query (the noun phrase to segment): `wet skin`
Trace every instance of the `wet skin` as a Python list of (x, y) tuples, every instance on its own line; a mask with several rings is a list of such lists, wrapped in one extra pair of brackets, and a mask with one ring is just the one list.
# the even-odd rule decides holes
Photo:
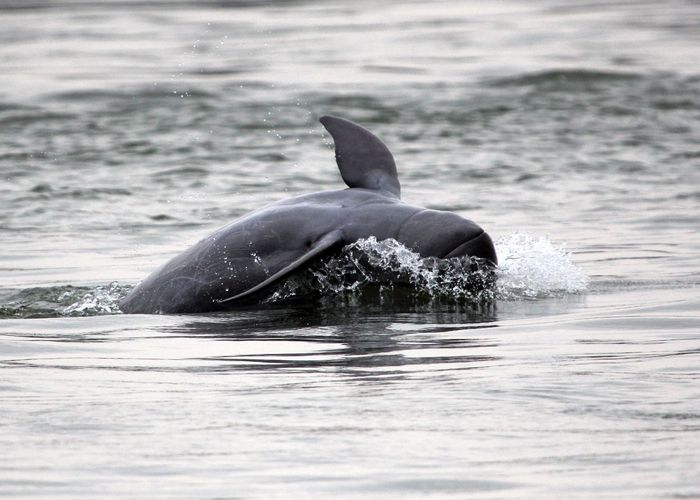
[(496, 265), (497, 259), (491, 238), (475, 223), (451, 212), (431, 210), (405, 204), (400, 199), (400, 186), (391, 154), (381, 141), (365, 129), (349, 121), (333, 117), (323, 117), (321, 121), (335, 139), (337, 163), (349, 189), (318, 192), (279, 201), (244, 216), (223, 227), (157, 269), (136, 287), (119, 304), (125, 313), (182, 313), (221, 310), (253, 298), (278, 281), (324, 256), (360, 239), (374, 236), (379, 240), (393, 238), (422, 256), (443, 258), (470, 256), (486, 259)]

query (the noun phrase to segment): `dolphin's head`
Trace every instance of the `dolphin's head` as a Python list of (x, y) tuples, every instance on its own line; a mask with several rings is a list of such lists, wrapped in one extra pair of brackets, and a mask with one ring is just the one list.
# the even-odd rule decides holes
[(468, 256), (486, 259), (496, 266), (497, 257), (493, 242), (488, 234), (477, 224), (456, 214), (450, 212), (431, 210), (423, 210), (410, 217), (401, 227), (397, 239), (419, 253), (423, 257), (431, 256), (441, 258)]

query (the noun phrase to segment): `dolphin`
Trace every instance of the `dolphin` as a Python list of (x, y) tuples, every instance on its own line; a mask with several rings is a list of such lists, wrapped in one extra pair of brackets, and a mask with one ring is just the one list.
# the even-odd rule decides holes
[(336, 163), (348, 188), (307, 194), (275, 202), (241, 217), (216, 231), (164, 264), (147, 277), (119, 302), (119, 308), (126, 313), (191, 313), (221, 310), (254, 300), (266, 292), (270, 286), (297, 271), (357, 240), (374, 236), (378, 240), (392, 238), (424, 257), (448, 258), (466, 256), (478, 257), (496, 265), (497, 258), (493, 243), (488, 234), (475, 223), (454, 213), (411, 206), (401, 201), (397, 170), (392, 154), (379, 138), (361, 126), (348, 120), (332, 116), (324, 116), (319, 119), (334, 139)]

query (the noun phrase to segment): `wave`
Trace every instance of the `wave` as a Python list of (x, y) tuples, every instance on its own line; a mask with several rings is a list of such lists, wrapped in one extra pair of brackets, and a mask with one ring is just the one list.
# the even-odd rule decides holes
[(0, 318), (31, 318), (73, 316), (91, 316), (115, 314), (120, 314), (117, 302), (131, 290), (132, 286), (113, 282), (106, 285), (100, 285), (93, 287), (76, 287), (71, 285), (52, 287), (36, 287), (24, 289), (7, 297), (0, 305)]
[(585, 84), (603, 82), (609, 82), (626, 81), (640, 79), (641, 75), (631, 72), (613, 71), (589, 69), (555, 69), (550, 70), (526, 73), (514, 76), (497, 79), (490, 82), (492, 85), (508, 87), (513, 86), (529, 86), (554, 85), (563, 86), (573, 84)]
[(324, 296), (341, 294), (359, 296), (366, 293), (375, 298), (406, 300), (408, 296), (414, 302), (428, 301), (482, 303), (552, 297), (586, 292), (589, 280), (585, 272), (574, 264), (564, 246), (556, 246), (545, 236), (533, 236), (522, 233), (515, 233), (497, 240), (495, 244), (500, 263), (496, 269), (477, 258), (463, 257), (440, 259), (432, 257), (423, 258), (393, 239), (378, 241), (373, 237), (363, 239), (345, 247), (340, 254), (324, 260), (287, 280), (268, 298), (266, 302), (278, 302), (297, 296), (320, 294)]
[(413, 300), (448, 299), (473, 302), (489, 302), (493, 300), (495, 274), (492, 267), (479, 259), (471, 258), (438, 259), (433, 257), (423, 258), (393, 239), (379, 241), (373, 236), (345, 246), (339, 254), (326, 258), (302, 272), (285, 280), (265, 301), (274, 303), (299, 296), (333, 296), (342, 295), (360, 298), (365, 294), (373, 298), (378, 294), (383, 299), (389, 298), (403, 300), (410, 296)]
[[(583, 293), (588, 289), (589, 279), (583, 270), (575, 265), (565, 247), (553, 244), (548, 237), (516, 233), (495, 240), (500, 263), (495, 269), (480, 259), (465, 257), (442, 259), (432, 257), (424, 258), (392, 239), (380, 241), (372, 237), (348, 245), (339, 252), (286, 279), (273, 289), (263, 301), (265, 305), (307, 300), (330, 300), (342, 305), (343, 301), (369, 305), (400, 304), (407, 306), (442, 305), (481, 305), (504, 301), (526, 300)], [(69, 286), (25, 289), (9, 297), (0, 307), (0, 318), (24, 318), (120, 314), (118, 303), (133, 287), (114, 282), (90, 288)]]

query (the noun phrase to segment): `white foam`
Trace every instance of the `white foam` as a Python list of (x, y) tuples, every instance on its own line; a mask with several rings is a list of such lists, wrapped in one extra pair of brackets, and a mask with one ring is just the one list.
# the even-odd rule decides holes
[(590, 280), (583, 270), (574, 264), (571, 259), (571, 253), (566, 250), (565, 245), (554, 246), (548, 236), (535, 236), (522, 233), (514, 233), (496, 240), (495, 244), (499, 262), (497, 273), (497, 298), (507, 300), (511, 299), (544, 297), (585, 292)]
[[(67, 316), (88, 316), (110, 314), (120, 314), (121, 312), (118, 306), (119, 301), (128, 291), (132, 287), (120, 285), (118, 282), (113, 282), (105, 286), (98, 286), (88, 291), (64, 308), (61, 313)], [(74, 298), (66, 296), (69, 292), (65, 292), (58, 300), (63, 301)], [(75, 294), (75, 292), (70, 292), (71, 294)]]

